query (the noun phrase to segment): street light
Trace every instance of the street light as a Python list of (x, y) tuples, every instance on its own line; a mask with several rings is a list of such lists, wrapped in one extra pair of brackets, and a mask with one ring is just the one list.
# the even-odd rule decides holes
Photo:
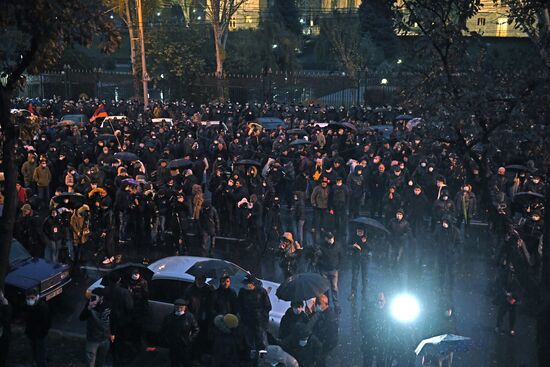
[(279, 46), (277, 44), (273, 44), (272, 47), (274, 49), (275, 49)]
[(391, 303), (390, 308), (391, 316), (399, 322), (408, 323), (413, 321), (417, 318), (420, 313), (420, 306), (418, 300), (413, 296), (409, 294), (400, 294), (393, 299)]
[(388, 80), (385, 78), (383, 78), (380, 82), (381, 85), (386, 85), (388, 84)]
[(402, 64), (403, 60), (402, 62), (402, 59), (398, 59), (397, 62), (397, 64)]

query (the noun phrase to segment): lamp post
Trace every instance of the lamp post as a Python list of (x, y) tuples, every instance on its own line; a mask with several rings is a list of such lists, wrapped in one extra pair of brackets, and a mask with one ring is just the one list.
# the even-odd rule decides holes
[(68, 100), (70, 95), (70, 82), (69, 73), (71, 68), (70, 65), (66, 64), (64, 64), (62, 73), (64, 76), (64, 94), (65, 100)]

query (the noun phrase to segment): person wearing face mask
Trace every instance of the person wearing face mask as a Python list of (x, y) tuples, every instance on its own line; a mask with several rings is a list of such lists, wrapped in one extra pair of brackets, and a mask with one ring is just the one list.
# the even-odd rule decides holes
[(92, 291), (90, 298), (81, 313), (79, 319), (86, 322), (86, 367), (102, 367), (111, 344), (116, 340), (112, 325), (110, 305), (106, 302), (105, 297), (106, 291), (102, 288), (97, 288)]
[(304, 311), (304, 301), (293, 301), (290, 306), (282, 317), (279, 329), (279, 339), (284, 340), (291, 336), (295, 328), (299, 323), (303, 324), (307, 324), (309, 319), (308, 315)]
[(383, 366), (385, 362), (385, 358), (386, 346), (388, 338), (388, 314), (386, 304), (385, 293), (378, 293), (376, 301), (371, 303), (365, 303), (361, 311), (359, 318), (359, 325), (361, 333), (361, 348), (363, 356), (363, 367), (371, 367), (376, 359), (376, 366)]
[(45, 301), (41, 300), (37, 290), (33, 289), (27, 293), (26, 298), (25, 321), (25, 333), (31, 344), (32, 356), (34, 361), (38, 367), (43, 367), (47, 366), (47, 355), (46, 340), (49, 330), (51, 327), (51, 318), (49, 308)]
[(192, 348), (200, 331), (199, 326), (193, 314), (188, 309), (188, 301), (184, 299), (177, 299), (174, 303), (174, 311), (166, 316), (161, 327), (161, 335), (168, 346), (171, 364), (172, 367), (190, 367), (192, 362)]
[(6, 299), (2, 290), (0, 290), (0, 367), (5, 367), (7, 364), (7, 359), (9, 350), (9, 346), (11, 337), (11, 332), (12, 308), (7, 299)]
[(307, 327), (311, 332), (313, 336), (319, 340), (321, 346), (321, 350), (319, 354), (318, 366), (322, 367), (326, 365), (326, 359), (329, 353), (335, 348), (338, 343), (338, 318), (333, 307), (329, 307), (329, 302), (328, 298), (325, 294), (321, 294), (317, 298), (315, 307), (315, 311), (308, 322)]
[(452, 223), (449, 217), (446, 217), (441, 220), (440, 224), (436, 229), (434, 234), (436, 259), (436, 266), (439, 280), (438, 281), (440, 289), (452, 293), (454, 282), (454, 272), (456, 261), (456, 257), (460, 241), (460, 237), (457, 228)]

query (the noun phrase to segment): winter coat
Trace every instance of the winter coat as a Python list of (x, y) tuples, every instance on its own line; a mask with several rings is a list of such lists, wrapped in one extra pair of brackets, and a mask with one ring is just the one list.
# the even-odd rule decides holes
[(194, 316), (191, 312), (187, 311), (182, 315), (177, 315), (172, 312), (166, 316), (163, 322), (161, 330), (161, 336), (169, 347), (171, 349), (189, 349), (199, 334), (199, 326)]
[(282, 318), (279, 329), (279, 339), (283, 340), (290, 336), (293, 332), (295, 327), (297, 323), (307, 324), (309, 319), (308, 315), (304, 312), (302, 312), (297, 315), (294, 312), (292, 308), (288, 308)]
[(455, 200), (456, 216), (463, 219), (466, 215), (466, 219), (470, 220), (476, 213), (477, 206), (477, 202), (475, 194), (471, 192), (466, 193), (462, 192), (458, 192), (456, 195)]
[(409, 223), (405, 218), (400, 221), (399, 222), (396, 218), (392, 218), (389, 223), (388, 230), (389, 230), (394, 241), (398, 241), (410, 238), (411, 234), (411, 227)]
[(33, 306), (27, 306), (26, 310), (25, 319), (25, 333), (29, 339), (33, 340), (45, 338), (47, 335), (51, 326), (51, 318), (49, 308), (45, 301), (40, 300)]
[(342, 254), (341, 249), (338, 243), (331, 244), (325, 241), (324, 241), (318, 250), (318, 256), (319, 254), (318, 262), (318, 266), (321, 271), (330, 271), (339, 270), (342, 263)]
[(324, 356), (337, 346), (338, 342), (338, 318), (333, 308), (329, 308), (322, 312), (315, 312), (311, 318), (307, 326), (311, 328), (313, 334), (321, 343)]
[(47, 166), (43, 168), (40, 164), (40, 166), (36, 167), (33, 174), (33, 181), (36, 182), (37, 186), (42, 187), (48, 187), (52, 179), (52, 176), (50, 170)]
[(228, 313), (237, 314), (239, 313), (239, 309), (237, 293), (231, 288), (227, 288), (219, 287), (212, 293), (211, 304), (211, 313), (214, 315), (224, 315)]
[(318, 186), (314, 188), (312, 193), (311, 196), (311, 203), (314, 208), (325, 209), (329, 208), (328, 207), (329, 201), (329, 196), (330, 192), (328, 186), (324, 188), (320, 185), (318, 185)]
[(81, 245), (86, 243), (90, 234), (89, 208), (86, 204), (80, 208), (71, 216), (70, 223), (73, 235), (73, 239), (76, 246)]
[(199, 288), (196, 284), (193, 284), (186, 289), (186, 290), (183, 298), (189, 301), (189, 309), (198, 321), (200, 323), (208, 319), (210, 315), (209, 314), (209, 310), (213, 293), (213, 290), (211, 286), (207, 284)]
[(213, 345), (212, 350), (213, 363), (211, 367), (239, 367), (243, 365), (247, 357), (246, 354), (247, 350), (245, 341), (239, 329), (229, 329), (225, 324), (223, 320), (222, 314), (214, 319)]
[(36, 161), (32, 161), (28, 160), (23, 163), (23, 164), (21, 168), (21, 173), (23, 177), (25, 183), (30, 183), (34, 182), (33, 176), (34, 172), (37, 167), (37, 165)]
[(271, 311), (272, 307), (271, 303), (266, 290), (262, 287), (258, 285), (254, 290), (246, 289), (248, 288), (241, 288), (238, 295), (239, 307), (241, 319), (244, 325), (256, 325), (264, 328), (267, 327), (269, 319), (269, 312)]
[(350, 197), (350, 193), (348, 187), (344, 185), (340, 186), (334, 185), (330, 191), (329, 201), (330, 203), (330, 207), (338, 210), (342, 210), (347, 209)]

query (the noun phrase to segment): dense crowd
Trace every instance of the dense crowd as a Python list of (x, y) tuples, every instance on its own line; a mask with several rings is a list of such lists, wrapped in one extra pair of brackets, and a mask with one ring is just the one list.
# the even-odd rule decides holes
[[(164, 247), (170, 254), (188, 255), (192, 238), (199, 238), (201, 256), (212, 256), (220, 237), (241, 240), (250, 256), (274, 264), (281, 280), (303, 270), (319, 272), (330, 281), (330, 291), (310, 305), (295, 301), (281, 322), (279, 334), (268, 341), (265, 317), (271, 308), (264, 290), (250, 282), (248, 293), (231, 293), (223, 277), (216, 291), (200, 280), (175, 303), (176, 311), (164, 325), (174, 367), (212, 353), (212, 366), (240, 366), (250, 359), (249, 350), (282, 347), (276, 354), (293, 356), (301, 366), (320, 366), (337, 343), (338, 318), (341, 311), (339, 300), (339, 271), (349, 263), (352, 273), (350, 301), (361, 297), (367, 306), (360, 315), (364, 336), (364, 366), (400, 360), (399, 351), (389, 349), (382, 315), (386, 300), (382, 292), (373, 301), (367, 296), (368, 264), (375, 261), (400, 282), (411, 282), (426, 264), (437, 274), (438, 287), (447, 298), (443, 323), (451, 323), (455, 267), (467, 241), (473, 237), (472, 224), (488, 223), (496, 235), (492, 254), (500, 269), (494, 293), (499, 310), (496, 326), (501, 331), (505, 314), (509, 313), (509, 334), (514, 335), (517, 276), (528, 280), (538, 276), (542, 246), (542, 198), (546, 179), (537, 168), (540, 162), (502, 162), (497, 155), (489, 157), (489, 174), (482, 178), (476, 161), (448, 142), (430, 136), (430, 123), (404, 115), (402, 109), (305, 105), (215, 103), (197, 105), (183, 101), (155, 102), (146, 111), (135, 101), (112, 101), (99, 106), (109, 114), (126, 117), (82, 123), (59, 123), (61, 115), (97, 115), (100, 101), (84, 99), (76, 101), (48, 100), (33, 103), (22, 99), (14, 101), (14, 108), (31, 109), (35, 115), (23, 128), (17, 150), (19, 212), (14, 236), (34, 255), (72, 264), (75, 274), (83, 263), (97, 257), (105, 267), (124, 261), (127, 253), (138, 247), (148, 262), (155, 247)], [(124, 304), (143, 316), (146, 285), (137, 273), (133, 283), (122, 287), (118, 279), (112, 279), (112, 288), (96, 290), (81, 317), (87, 320), (94, 347), (87, 350), (89, 365), (104, 357), (108, 344), (104, 322), (110, 317), (124, 319)], [(285, 124), (271, 128), (257, 119), (261, 117), (279, 117)]]

